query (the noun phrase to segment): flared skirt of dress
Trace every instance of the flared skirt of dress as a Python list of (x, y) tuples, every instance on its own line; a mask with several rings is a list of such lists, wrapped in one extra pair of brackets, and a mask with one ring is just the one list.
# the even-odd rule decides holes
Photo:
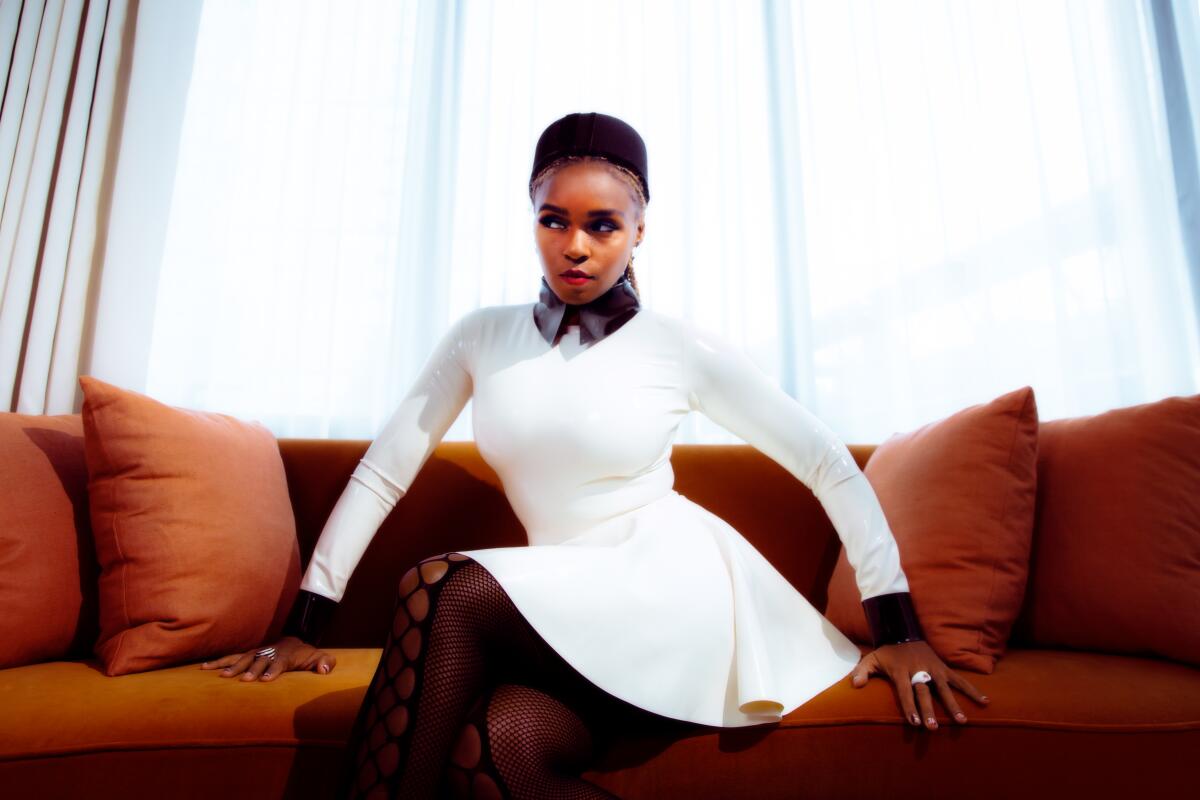
[(858, 647), (828, 621), (738, 531), (710, 511), (673, 491), (653, 502), (603, 522), (561, 543), (458, 551), (478, 561), (496, 578), (531, 625), (564, 659), (598, 687), (631, 704), (666, 717), (719, 727), (740, 727), (775, 722), (848, 674), (862, 657)]

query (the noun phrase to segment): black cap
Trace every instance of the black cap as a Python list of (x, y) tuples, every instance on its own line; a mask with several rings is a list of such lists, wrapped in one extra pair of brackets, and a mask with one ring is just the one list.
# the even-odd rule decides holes
[(568, 114), (550, 124), (540, 136), (536, 148), (530, 182), (546, 165), (559, 158), (570, 155), (594, 155), (602, 157), (629, 169), (639, 178), (646, 201), (650, 196), (647, 177), (647, 153), (644, 141), (634, 128), (618, 118), (598, 112)]

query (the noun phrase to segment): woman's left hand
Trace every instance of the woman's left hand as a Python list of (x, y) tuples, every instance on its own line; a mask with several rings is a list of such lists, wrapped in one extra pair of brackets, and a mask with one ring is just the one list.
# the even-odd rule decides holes
[[(919, 640), (882, 646), (862, 658), (851, 674), (852, 685), (859, 689), (867, 684), (870, 675), (877, 673), (885, 675), (891, 680), (896, 691), (899, 703), (910, 724), (920, 726), (922, 717), (931, 731), (938, 727), (933, 708), (931, 685), (936, 685), (942, 702), (959, 724), (965, 724), (967, 719), (953, 696), (952, 687), (962, 691), (984, 707), (991, 701), (968, 681), (946, 666), (925, 640)], [(931, 682), (911, 684), (911, 676), (923, 670), (932, 676)]]

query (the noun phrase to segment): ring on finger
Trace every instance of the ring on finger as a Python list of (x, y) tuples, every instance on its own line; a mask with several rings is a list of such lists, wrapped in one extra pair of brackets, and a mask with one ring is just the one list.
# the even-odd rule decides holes
[(261, 658), (266, 658), (271, 661), (274, 661), (276, 657), (276, 648), (272, 646), (256, 651), (255, 656)]
[(914, 686), (919, 683), (928, 683), (932, 680), (932, 676), (927, 671), (921, 670), (912, 675), (911, 680), (911, 684)]

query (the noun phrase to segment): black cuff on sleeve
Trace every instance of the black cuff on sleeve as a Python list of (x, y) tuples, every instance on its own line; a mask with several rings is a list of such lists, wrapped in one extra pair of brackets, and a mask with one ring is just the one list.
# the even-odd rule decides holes
[(331, 617), (339, 604), (330, 598), (306, 590), (300, 589), (288, 619), (283, 628), (282, 636), (296, 636), (308, 645), (319, 646)]
[(913, 606), (909, 591), (879, 595), (865, 599), (862, 602), (872, 634), (875, 647), (925, 639)]

